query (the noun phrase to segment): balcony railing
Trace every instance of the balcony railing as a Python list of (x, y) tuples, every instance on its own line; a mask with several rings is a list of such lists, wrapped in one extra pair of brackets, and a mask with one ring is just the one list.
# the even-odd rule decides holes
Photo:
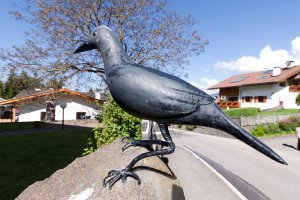
[(223, 109), (226, 109), (227, 107), (232, 108), (240, 108), (240, 102), (236, 101), (228, 101), (224, 102), (226, 101), (221, 101), (217, 103), (218, 106)]
[(290, 85), (289, 88), (289, 92), (300, 92), (300, 85)]

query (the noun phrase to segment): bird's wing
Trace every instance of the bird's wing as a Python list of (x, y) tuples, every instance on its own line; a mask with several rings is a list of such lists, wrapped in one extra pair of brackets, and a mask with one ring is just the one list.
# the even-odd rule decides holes
[(194, 112), (202, 105), (206, 105), (213, 102), (213, 98), (204, 92), (179, 78), (154, 69), (136, 66), (125, 67), (118, 68), (108, 73), (108, 84), (112, 94), (121, 107), (130, 112), (137, 115), (142, 113), (141, 117), (145, 117), (164, 118), (177, 117)]

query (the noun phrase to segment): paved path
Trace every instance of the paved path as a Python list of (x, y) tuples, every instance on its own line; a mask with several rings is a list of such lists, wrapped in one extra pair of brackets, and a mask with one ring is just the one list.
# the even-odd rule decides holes
[[(249, 199), (256, 199), (257, 195), (265, 195), (271, 199), (277, 200), (292, 199), (299, 199), (300, 195), (300, 152), (294, 149), (296, 145), (297, 140), (295, 136), (287, 136), (269, 139), (264, 139), (264, 142), (272, 148), (288, 162), (288, 166), (279, 164), (258, 152), (247, 145), (235, 139), (231, 139), (201, 134), (192, 132), (176, 130), (170, 130), (176, 144), (182, 146), (186, 147), (201, 157), (206, 158), (208, 162), (210, 161), (214, 164), (220, 168), (222, 168), (238, 180), (239, 184), (243, 186), (243, 182), (254, 189), (253, 196), (251, 196), (251, 192), (243, 191), (243, 187), (235, 186), (239, 191)], [(198, 173), (205, 170), (202, 165), (191, 167), (192, 170), (186, 170), (187, 164), (184, 159), (188, 156), (180, 155), (182, 150), (179, 150), (178, 156), (174, 154), (177, 164), (174, 165), (174, 159), (171, 155), (170, 162), (171, 168), (174, 166), (174, 173), (178, 169), (177, 165), (180, 165), (182, 170), (186, 173), (178, 172), (178, 179), (181, 173), (182, 177), (189, 176), (188, 180), (193, 179), (198, 179), (197, 183), (191, 183), (196, 186), (211, 185), (210, 192), (219, 192), (214, 188), (214, 183), (210, 183), (212, 176), (207, 175), (202, 178)], [(228, 190), (224, 190), (223, 196), (230, 195)], [(200, 199), (191, 195), (190, 199)], [(213, 197), (204, 199), (219, 199)], [(199, 187), (191, 190), (198, 191)], [(195, 171), (190, 175), (189, 171)], [(183, 186), (185, 191), (185, 184)]]

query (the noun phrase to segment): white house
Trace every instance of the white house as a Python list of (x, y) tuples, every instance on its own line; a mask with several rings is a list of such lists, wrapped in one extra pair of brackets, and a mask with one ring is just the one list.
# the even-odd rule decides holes
[(207, 89), (220, 89), (219, 95), (223, 101), (218, 102), (218, 105), (223, 108), (230, 107), (257, 107), (263, 110), (266, 109), (279, 107), (284, 108), (300, 108), (296, 103), (295, 100), (297, 96), (300, 92), (300, 65), (296, 66), (275, 67), (271, 70), (250, 73), (240, 74), (236, 75), (224, 80), (217, 84), (212, 86)]
[(10, 105), (12, 108), (12, 121), (17, 121), (21, 122), (30, 121), (43, 121), (46, 116), (46, 103), (49, 99), (53, 99), (54, 104), (53, 111), (55, 116), (55, 120), (62, 120), (63, 110), (60, 106), (61, 102), (65, 102), (67, 106), (64, 110), (64, 120), (72, 120), (81, 119), (85, 118), (94, 119), (99, 112), (99, 107), (98, 103), (102, 103), (102, 100), (100, 100), (82, 93), (66, 89), (62, 89), (44, 91), (36, 90), (33, 92), (28, 92), (25, 95), (21, 93), (12, 99), (0, 102), (0, 106), (3, 105)]

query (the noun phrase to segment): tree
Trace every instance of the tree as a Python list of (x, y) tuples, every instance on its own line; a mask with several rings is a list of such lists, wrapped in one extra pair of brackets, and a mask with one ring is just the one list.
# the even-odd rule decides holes
[(55, 79), (52, 79), (47, 82), (45, 87), (49, 89), (49, 88), (56, 89), (60, 89), (64, 86), (64, 82), (62, 80), (58, 80), (54, 78)]
[(82, 42), (92, 31), (96, 26), (103, 25), (109, 26), (117, 35), (130, 57), (138, 63), (164, 71), (168, 71), (174, 74), (181, 75), (184, 70), (185, 65), (189, 56), (200, 54), (207, 43), (198, 32), (193, 30), (194, 21), (191, 16), (181, 16), (173, 10), (169, 9), (165, 0), (94, 0), (87, 1), (77, 0), (68, 1), (61, 0), (26, 0), (26, 7), (11, 12), (16, 19), (24, 21), (32, 25), (30, 31), (25, 33), (25, 44), (22, 46), (14, 46), (12, 50), (4, 49), (0, 49), (0, 57), (10, 68), (17, 69), (25, 69), (36, 72), (45, 78), (51, 78), (55, 77), (64, 80), (66, 80), (77, 75), (81, 75), (87, 72), (91, 72), (101, 76), (102, 62), (95, 51), (93, 56), (87, 56), (84, 54), (73, 55), (72, 52), (78, 44)]
[(27, 73), (28, 72), (22, 71), (20, 75), (19, 75), (15, 73), (15, 70), (11, 69), (7, 80), (4, 84), (3, 97), (7, 99), (13, 98), (16, 95), (24, 89), (28, 89), (43, 88), (43, 84), (39, 78), (32, 77), (27, 74)]
[(2, 80), (0, 80), (0, 97), (4, 97), (4, 85)]

